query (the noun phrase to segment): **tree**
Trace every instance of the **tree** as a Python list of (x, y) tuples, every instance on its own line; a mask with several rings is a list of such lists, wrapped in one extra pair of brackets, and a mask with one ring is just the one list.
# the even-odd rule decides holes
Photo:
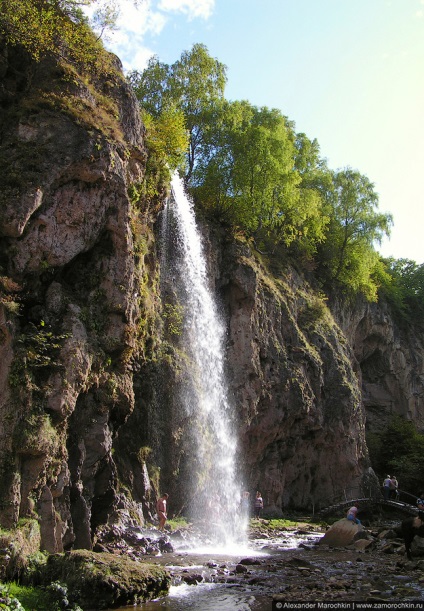
[(203, 154), (193, 174), (191, 183), (197, 200), (201, 201), (204, 207), (224, 220), (243, 229), (258, 241), (266, 236), (276, 243), (280, 242), (288, 246), (296, 242), (306, 248), (306, 242), (310, 239), (310, 245), (323, 237), (324, 218), (321, 213), (321, 199), (318, 192), (303, 193), (300, 187), (301, 177), (294, 167), (295, 151), (295, 135), (292, 123), (276, 109), (258, 108), (244, 101), (227, 103), (215, 107), (211, 122), (214, 127), (208, 134), (203, 147)]
[(158, 118), (170, 105), (183, 112), (186, 128), (189, 135), (189, 146), (187, 152), (187, 166), (186, 179), (189, 180), (202, 150), (205, 140), (205, 135), (212, 127), (209, 122), (211, 108), (223, 98), (226, 81), (226, 66), (210, 56), (205, 45), (195, 44), (190, 51), (184, 51), (180, 59), (170, 66), (160, 62), (157, 57), (151, 58), (146, 69), (142, 72), (134, 71), (129, 75), (129, 80), (133, 87), (142, 107), (149, 112), (152, 116)]
[(390, 227), (392, 223), (392, 215), (378, 212), (378, 197), (374, 190), (374, 186), (367, 177), (362, 175), (357, 170), (347, 169), (333, 173), (333, 187), (328, 197), (328, 208), (330, 219), (326, 239), (320, 251), (321, 272), (329, 281), (338, 283), (355, 292), (362, 291), (368, 299), (375, 300), (377, 295), (377, 288), (372, 272), (380, 260), (375, 248), (375, 243), (380, 243), (383, 236), (390, 234)]
[(424, 264), (418, 265), (415, 261), (408, 259), (399, 259), (389, 258), (382, 261), (385, 267), (386, 275), (382, 284), (382, 292), (402, 316), (402, 318), (409, 320), (423, 321), (424, 317)]
[(127, 77), (143, 110), (149, 113), (153, 118), (157, 119), (165, 108), (174, 104), (176, 97), (173, 93), (171, 87), (171, 67), (167, 64), (160, 62), (158, 56), (152, 56), (149, 60), (146, 69), (141, 72), (136, 70), (129, 72)]

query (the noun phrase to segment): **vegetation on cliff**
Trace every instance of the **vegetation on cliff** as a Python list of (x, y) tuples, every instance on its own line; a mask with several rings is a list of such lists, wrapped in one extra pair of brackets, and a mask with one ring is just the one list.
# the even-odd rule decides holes
[[(182, 171), (200, 212), (238, 236), (252, 262), (250, 245), (267, 264), (266, 273), (292, 261), (324, 290), (340, 286), (347, 295), (361, 293), (375, 301), (379, 284), (402, 313), (423, 312), (413, 304), (422, 303), (424, 268), (411, 262), (381, 261), (374, 245), (390, 230), (391, 216), (378, 212), (378, 199), (371, 181), (352, 168), (330, 171), (316, 141), (296, 132), (294, 124), (277, 109), (258, 108), (245, 101), (225, 100), (226, 67), (210, 57), (204, 45), (196, 45), (171, 67), (152, 59), (146, 71), (128, 77), (140, 101), (149, 150), (146, 166), (141, 149), (130, 159), (143, 167), (128, 178), (129, 141), (123, 135), (126, 108), (115, 103), (119, 96), (133, 99), (128, 89), (117, 92), (123, 80), (117, 64), (103, 48), (72, 1), (2, 1), (2, 36), (36, 60), (45, 56), (51, 63), (39, 64), (36, 83), (25, 90), (24, 107), (17, 108), (22, 91), (13, 92), (5, 107), (3, 124), (20, 125), (25, 138), (19, 140), (10, 128), (9, 148), (2, 153), (3, 198), (8, 204), (4, 217), (14, 208), (14, 196), (28, 193), (48, 171), (46, 158), (58, 164), (64, 136), (78, 154), (74, 160), (81, 173), (68, 172), (70, 161), (65, 159), (66, 173), (58, 174), (55, 187), (61, 212), (68, 211), (66, 246), (89, 223), (70, 214), (78, 205), (75, 184), (82, 185), (81, 209), (99, 217), (100, 230), (66, 258), (41, 249), (32, 251), (31, 264), (21, 254), (20, 278), (6, 276), (9, 252), (1, 251), (0, 301), (13, 324), (1, 340), (10, 349), (8, 442), (0, 468), (0, 487), (6, 509), (10, 506), (10, 522), (39, 511), (41, 489), (46, 492), (45, 504), (51, 512), (50, 532), (60, 532), (68, 547), (90, 546), (93, 528), (106, 519), (117, 492), (150, 503), (143, 477), (159, 491), (160, 468), (153, 458), (146, 472), (151, 442), (162, 447), (160, 433), (174, 425), (157, 406), (171, 403), (146, 393), (147, 383), (138, 373), (148, 360), (161, 359), (162, 385), (172, 390), (172, 379), (184, 374), (171, 359), (173, 339), (179, 336), (184, 312), (180, 304), (166, 303), (161, 310), (152, 222), (146, 202), (163, 200), (171, 168)], [(263, 292), (271, 307), (277, 306), (276, 318), (258, 315), (260, 334), (274, 337), (261, 322), (294, 319), (288, 332), (275, 328), (279, 340), (258, 354), (258, 369), (250, 377), (258, 382), (266, 358), (271, 365), (265, 383), (274, 375), (272, 392), (282, 389), (281, 405), (289, 404), (296, 388), (298, 404), (314, 413), (317, 390), (309, 387), (310, 377), (322, 384), (319, 354), (331, 351), (326, 294), (297, 291), (296, 307), (289, 312), (286, 296), (272, 286), (284, 280), (253, 276), (270, 289)], [(340, 369), (331, 373), (335, 388), (341, 388), (360, 405), (359, 392), (342, 369), (350, 365), (341, 334), (331, 336)], [(44, 144), (37, 129), (45, 111), (68, 119), (51, 140), (55, 145)], [(12, 261), (15, 265), (17, 248), (30, 242), (28, 226), (24, 235), (8, 234)], [(90, 184), (99, 189), (99, 201), (111, 202), (103, 223), (103, 208), (92, 210), (97, 198), (89, 199)], [(340, 418), (341, 404), (329, 401), (327, 414)], [(37, 239), (49, 232), (49, 216), (43, 215)], [(118, 268), (120, 249), (127, 254), (128, 267)], [(47, 287), (50, 292), (50, 319), (45, 319)], [(64, 556), (59, 556), (57, 574), (66, 570)], [(81, 511), (69, 517), (66, 501)], [(59, 364), (55, 360), (65, 347), (69, 352)], [(88, 471), (85, 452), (95, 458)], [(22, 485), (23, 465), (31, 477)], [(151, 420), (146, 417), (147, 405), (156, 412)], [(137, 267), (132, 285), (130, 279), (132, 263)], [(299, 428), (293, 431), (293, 438), (300, 438)], [(145, 379), (155, 374), (143, 369)], [(283, 388), (281, 372), (288, 378)], [(62, 185), (73, 187), (63, 194)], [(402, 465), (395, 464), (400, 478)], [(50, 203), (45, 197), (43, 213)], [(180, 477), (176, 468), (171, 477)], [(292, 459), (282, 454), (282, 462)]]
[[(289, 258), (307, 269), (314, 269), (314, 276), (326, 291), (338, 286), (348, 295), (362, 293), (371, 301), (377, 300), (379, 286), (402, 315), (422, 314), (420, 290), (411, 289), (411, 279), (424, 274), (421, 268), (410, 271), (413, 262), (382, 260), (375, 248), (385, 235), (389, 235), (392, 216), (378, 211), (378, 197), (370, 180), (354, 169), (331, 170), (320, 153), (319, 143), (296, 131), (294, 123), (277, 109), (258, 108), (245, 101), (230, 101), (225, 99), (226, 66), (210, 56), (204, 44), (195, 44), (191, 50), (183, 52), (180, 59), (170, 66), (153, 56), (144, 72), (133, 71), (128, 78), (140, 102), (142, 115), (147, 128), (147, 142), (150, 152), (145, 182), (136, 195), (151, 198), (164, 189), (170, 169), (179, 168), (198, 205), (204, 212), (236, 230), (242, 230), (257, 248), (278, 257)], [(80, 6), (96, 4), (96, 0), (13, 1), (2, 2), (1, 32), (8, 43), (21, 45), (36, 59), (49, 54), (73, 63), (85, 72), (112, 74), (117, 71), (99, 36), (95, 35)], [(116, 10), (113, 3), (107, 2), (95, 12), (94, 21), (101, 32), (114, 25)], [(52, 103), (60, 102), (51, 92)], [(71, 108), (71, 112), (81, 113), (82, 109)], [(94, 120), (87, 115), (87, 123)]]
[[(363, 292), (370, 301), (377, 298), (378, 276), (382, 264), (375, 247), (390, 230), (392, 215), (378, 212), (378, 197), (370, 180), (351, 168), (335, 171), (329, 169), (316, 140), (311, 141), (304, 133), (296, 133), (294, 123), (276, 109), (258, 108), (245, 101), (227, 101), (224, 96), (226, 69), (222, 63), (210, 57), (204, 45), (197, 44), (172, 65), (162, 63), (154, 57), (143, 72), (132, 71), (129, 78), (144, 111), (159, 123), (173, 110), (179, 118), (182, 113), (189, 140), (184, 170), (186, 181), (197, 203), (207, 214), (232, 227), (244, 231), (260, 251), (277, 252), (312, 265), (323, 286), (338, 285), (351, 293)], [(181, 130), (181, 123), (174, 122), (175, 131)]]
[[(37, 60), (48, 54), (58, 58), (66, 58), (89, 70), (103, 71), (110, 63), (99, 36), (95, 35), (81, 7), (96, 4), (99, 0), (1, 0), (1, 20), (0, 31), (5, 37), (7, 43), (13, 45), (20, 45)], [(106, 27), (113, 27), (116, 10), (112, 2), (106, 2), (95, 12), (93, 21), (103, 32)]]
[[(321, 154), (319, 143), (296, 131), (293, 123), (277, 109), (258, 108), (245, 101), (229, 101), (225, 99), (226, 66), (210, 56), (205, 45), (195, 44), (191, 50), (183, 52), (180, 59), (171, 65), (160, 62), (159, 58), (153, 57), (144, 71), (134, 71), (129, 74), (129, 80), (135, 91), (152, 134), (160, 132), (162, 154), (170, 168), (179, 167), (200, 210), (236, 231), (241, 230), (255, 245), (258, 250), (268, 252), (272, 258), (285, 258), (299, 262), (304, 270), (314, 269), (315, 278), (326, 291), (339, 287), (347, 295), (362, 293), (370, 301), (377, 301), (379, 288), (402, 316), (422, 317), (422, 280), (424, 267), (408, 261), (383, 260), (376, 249), (384, 236), (389, 235), (392, 222), (392, 215), (378, 211), (378, 197), (371, 180), (352, 168), (331, 171)], [(181, 154), (184, 143), (184, 129), (188, 140), (183, 164)]]

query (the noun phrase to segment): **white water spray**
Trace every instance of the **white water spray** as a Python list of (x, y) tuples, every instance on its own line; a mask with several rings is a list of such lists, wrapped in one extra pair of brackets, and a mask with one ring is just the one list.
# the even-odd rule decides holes
[(206, 261), (203, 250), (201, 236), (196, 224), (193, 206), (185, 193), (182, 181), (175, 174), (172, 183), (172, 201), (167, 205), (163, 227), (163, 235), (171, 232), (170, 223), (173, 229), (172, 235), (176, 249), (174, 261), (169, 261), (169, 255), (162, 258), (162, 273), (167, 275), (166, 283), (172, 282), (172, 289), (184, 311), (184, 320), (181, 345), (190, 362), (188, 378), (181, 385), (179, 392), (189, 425), (192, 471), (190, 475), (192, 486), (190, 508), (221, 544), (230, 544), (241, 539), (248, 521), (241, 519), (239, 506), (240, 492), (236, 479), (236, 439), (233, 420), (233, 411), (229, 403), (224, 368), (224, 348), (225, 330), (208, 282)]

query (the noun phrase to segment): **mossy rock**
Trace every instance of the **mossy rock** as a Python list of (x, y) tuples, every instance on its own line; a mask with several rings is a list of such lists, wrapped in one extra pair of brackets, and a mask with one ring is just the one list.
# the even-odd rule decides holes
[(79, 604), (82, 609), (105, 609), (136, 604), (168, 594), (171, 578), (169, 572), (163, 567), (131, 560), (124, 556), (117, 556), (107, 553), (96, 553), (84, 550), (51, 555), (41, 573), (41, 580), (44, 585), (57, 581), (67, 585), (68, 589), (70, 602)]

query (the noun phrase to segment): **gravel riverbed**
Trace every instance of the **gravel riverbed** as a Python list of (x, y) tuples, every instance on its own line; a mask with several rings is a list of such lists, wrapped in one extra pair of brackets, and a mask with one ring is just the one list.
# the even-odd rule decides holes
[(386, 538), (383, 531), (369, 529), (370, 544), (365, 550), (354, 548), (333, 548), (318, 544), (324, 533), (314, 526), (306, 525), (300, 529), (288, 529), (276, 532), (262, 531), (260, 526), (250, 530), (249, 548), (229, 553), (221, 549), (194, 547), (190, 550), (189, 541), (171, 552), (145, 557), (145, 561), (160, 564), (167, 567), (172, 576), (172, 587), (168, 597), (140, 605), (139, 610), (152, 611), (163, 609), (170, 611), (272, 611), (278, 601), (305, 601), (324, 602), (359, 601), (395, 603), (411, 601), (424, 603), (424, 558), (415, 558), (412, 562), (406, 559), (402, 542), (388, 529)]

